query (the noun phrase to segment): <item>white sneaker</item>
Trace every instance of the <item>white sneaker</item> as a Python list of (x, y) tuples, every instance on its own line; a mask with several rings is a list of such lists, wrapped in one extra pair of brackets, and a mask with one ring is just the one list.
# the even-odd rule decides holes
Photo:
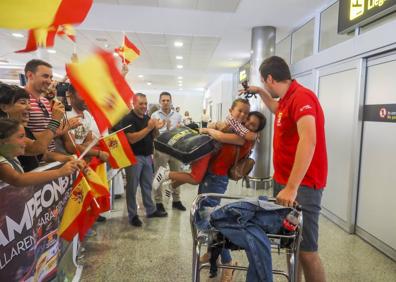
[(167, 180), (169, 175), (169, 171), (164, 167), (160, 166), (157, 172), (154, 177), (152, 185), (152, 187), (155, 191), (158, 190), (162, 183), (166, 180)]

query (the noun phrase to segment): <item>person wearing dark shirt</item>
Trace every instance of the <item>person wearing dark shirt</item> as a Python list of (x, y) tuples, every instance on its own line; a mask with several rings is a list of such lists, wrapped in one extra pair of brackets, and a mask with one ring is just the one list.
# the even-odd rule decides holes
[(152, 155), (154, 150), (153, 145), (154, 134), (158, 132), (158, 128), (162, 127), (161, 121), (152, 119), (146, 114), (147, 108), (147, 99), (145, 95), (141, 93), (137, 93), (134, 97), (133, 102), (134, 109), (121, 121), (123, 127), (131, 125), (125, 131), (129, 142), (136, 157), (137, 163), (125, 169), (127, 182), (126, 189), (126, 196), (129, 221), (131, 225), (138, 227), (143, 225), (137, 214), (136, 195), (138, 185), (140, 185), (143, 202), (146, 212), (147, 218), (158, 217), (164, 217), (168, 215), (164, 212), (157, 210), (151, 197), (153, 174), (153, 162)]

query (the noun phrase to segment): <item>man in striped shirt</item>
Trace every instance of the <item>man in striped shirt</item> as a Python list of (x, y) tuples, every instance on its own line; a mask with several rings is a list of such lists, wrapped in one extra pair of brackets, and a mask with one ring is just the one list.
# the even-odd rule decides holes
[[(52, 81), (52, 66), (48, 63), (44, 61), (36, 59), (34, 59), (25, 64), (25, 75), (27, 79), (27, 83), (24, 89), (29, 93), (30, 99), (30, 104), (31, 108), (29, 115), (28, 128), (34, 133), (40, 132), (46, 130), (51, 119), (52, 113), (50, 102), (41, 95), (47, 91)], [(47, 150), (51, 151), (55, 151), (55, 144), (52, 140)]]
[[(59, 101), (53, 101), (51, 102), (42, 95), (47, 92), (52, 82), (52, 65), (42, 60), (34, 59), (25, 64), (25, 75), (27, 79), (27, 83), (24, 89), (29, 93), (30, 99), (29, 101), (31, 108), (29, 115), (28, 127), (35, 135), (49, 128), (55, 129), (54, 133), (58, 136), (66, 133), (69, 128), (74, 128), (80, 125), (79, 117), (70, 119), (65, 127), (59, 127), (59, 121), (56, 128), (51, 127), (52, 113), (52, 108), (59, 107), (65, 108)], [(55, 151), (55, 143), (53, 139), (48, 148), (49, 151)]]

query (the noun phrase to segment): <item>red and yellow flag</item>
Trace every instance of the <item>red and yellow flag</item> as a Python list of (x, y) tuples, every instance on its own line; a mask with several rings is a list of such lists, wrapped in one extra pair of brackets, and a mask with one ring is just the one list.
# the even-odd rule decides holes
[(71, 241), (76, 234), (79, 234), (80, 240), (82, 240), (87, 232), (92, 226), (94, 224), (100, 213), (108, 211), (110, 208), (110, 195), (109, 188), (107, 184), (107, 177), (105, 163), (100, 163), (95, 159), (90, 163), (94, 168), (87, 166), (78, 176), (73, 185), (71, 195), (65, 207), (64, 214), (58, 230), (59, 235), (66, 240)]
[(66, 36), (74, 42), (76, 41), (76, 33), (74, 27), (70, 24), (63, 24), (65, 25), (60, 25), (57, 30), (56, 35), (61, 36)]
[(86, 103), (96, 122), (101, 133), (118, 122), (123, 116), (129, 112), (131, 101), (134, 95), (133, 91), (129, 87), (124, 78), (118, 69), (114, 58), (112, 54), (102, 50), (98, 50), (93, 54), (85, 59), (75, 63), (67, 64), (66, 69), (67, 74), (72, 84)]
[(123, 63), (125, 64), (129, 64), (140, 56), (140, 51), (125, 35), (124, 38), (123, 44), (121, 47), (117, 48), (115, 48), (115, 52), (123, 59)]
[(26, 29), (47, 28), (51, 26), (58, 26), (64, 24), (77, 24), (82, 22), (85, 18), (92, 5), (93, 0), (0, 0), (0, 28), (19, 29)]
[(99, 143), (100, 148), (108, 153), (109, 153), (109, 163), (112, 168), (117, 169), (127, 167), (132, 165), (136, 163), (136, 159), (125, 134), (122, 130), (109, 135), (100, 140)]
[(87, 212), (90, 208), (90, 206), (93, 200), (93, 197), (90, 186), (82, 173), (80, 173), (74, 183), (70, 197), (65, 207), (62, 219), (60, 225), (58, 229), (58, 234), (67, 241), (71, 241), (75, 235), (79, 233), (80, 227), (80, 222), (84, 217), (91, 216)]
[(55, 27), (52, 27), (48, 28), (41, 28), (33, 29), (29, 30), (27, 43), (25, 49), (15, 51), (15, 53), (19, 53), (35, 51), (36, 50), (40, 47), (45, 48), (53, 47), (55, 42), (55, 37), (57, 32)]

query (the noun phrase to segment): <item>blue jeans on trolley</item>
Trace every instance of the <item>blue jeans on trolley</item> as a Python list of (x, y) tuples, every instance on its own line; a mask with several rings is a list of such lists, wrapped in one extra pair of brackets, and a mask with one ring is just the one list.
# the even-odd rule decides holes
[[(198, 194), (207, 193), (212, 193), (225, 194), (228, 184), (229, 180), (227, 176), (221, 176), (215, 175), (209, 172), (207, 172), (203, 180), (199, 185)], [(209, 198), (201, 202), (203, 203), (200, 208), (207, 207), (214, 207), (220, 204), (220, 200), (216, 198)], [(221, 263), (226, 264), (231, 263), (232, 259), (229, 249), (223, 249), (221, 253)]]
[(267, 233), (278, 234), (282, 231), (282, 221), (291, 209), (267, 202), (261, 199), (256, 201), (249, 201), (243, 200), (228, 204), (212, 212), (210, 216), (210, 224), (219, 231), (234, 244), (244, 249), (249, 261), (249, 266), (246, 281), (251, 282), (273, 281), (272, 276), (272, 269), (271, 246), (270, 241), (267, 236)]

